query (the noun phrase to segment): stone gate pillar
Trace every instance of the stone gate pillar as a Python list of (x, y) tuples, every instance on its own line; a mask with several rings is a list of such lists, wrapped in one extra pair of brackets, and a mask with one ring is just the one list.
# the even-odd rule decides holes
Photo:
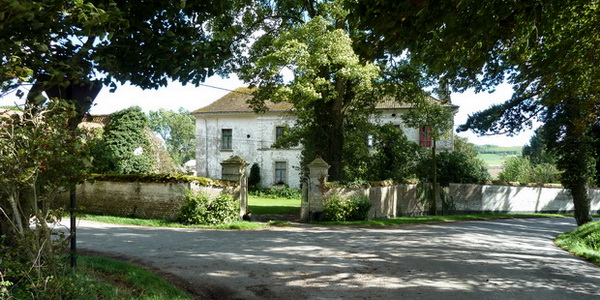
[(234, 192), (234, 198), (238, 199), (240, 208), (239, 216), (241, 221), (247, 211), (247, 207), (248, 203), (247, 199), (248, 192), (248, 188), (246, 172), (246, 168), (248, 164), (244, 159), (238, 156), (232, 156), (222, 162), (221, 161), (222, 169), (222, 173), (221, 180), (227, 180), (234, 181), (239, 183), (238, 188)]
[(309, 173), (308, 181), (304, 183), (303, 192), (303, 197), (301, 205), (301, 220), (307, 222), (319, 219), (323, 211), (323, 207), (324, 195), (326, 191), (325, 183), (327, 182), (329, 166), (322, 158), (318, 157), (308, 165)]

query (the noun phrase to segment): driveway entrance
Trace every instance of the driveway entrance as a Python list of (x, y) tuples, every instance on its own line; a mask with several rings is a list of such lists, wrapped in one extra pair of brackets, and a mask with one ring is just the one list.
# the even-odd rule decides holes
[(600, 268), (571, 255), (553, 245), (552, 240), (557, 234), (573, 229), (575, 225), (573, 218), (543, 218), (482, 221), (380, 228), (374, 227), (317, 227), (309, 226), (240, 231), (153, 228), (113, 225), (82, 221), (78, 229), (79, 248), (94, 250), (132, 259), (182, 279), (200, 299), (545, 299), (600, 299)]

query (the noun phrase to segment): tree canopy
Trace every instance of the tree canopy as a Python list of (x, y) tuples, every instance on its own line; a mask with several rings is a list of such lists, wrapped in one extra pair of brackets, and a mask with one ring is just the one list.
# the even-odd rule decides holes
[[(348, 10), (344, 8), (342, 0), (316, 1), (291, 1), (283, 0), (260, 2), (253, 20), (246, 22), (254, 25), (262, 32), (246, 53), (242, 53), (235, 68), (240, 78), (256, 88), (251, 104), (257, 112), (265, 109), (265, 101), (290, 101), (294, 106), (294, 113), (299, 119), (286, 139), (303, 145), (303, 165), (307, 164), (317, 156), (322, 156), (330, 165), (330, 180), (345, 180), (344, 164), (351, 165), (357, 161), (348, 161), (347, 157), (354, 158), (353, 154), (348, 152), (348, 145), (357, 141), (354, 137), (361, 136), (356, 131), (364, 128), (377, 103), (386, 95), (399, 101), (411, 101), (415, 98), (424, 98), (422, 79), (409, 62), (399, 57), (392, 57), (381, 51), (377, 44), (368, 42), (369, 32), (357, 29), (347, 22)], [(283, 76), (290, 73), (289, 78)]]
[(166, 144), (167, 150), (174, 161), (178, 166), (182, 166), (187, 161), (194, 159), (195, 155), (195, 125), (193, 116), (187, 110), (180, 108), (178, 112), (162, 109), (155, 111), (150, 111), (148, 115), (149, 125), (150, 129), (161, 137)]
[(135, 1), (99, 0), (73, 1), (53, 0), (39, 1), (25, 0), (21, 1), (5, 1), (0, 4), (0, 55), (2, 62), (0, 69), (0, 88), (4, 91), (18, 87), (27, 82), (33, 85), (28, 93), (28, 103), (38, 105), (43, 102), (42, 92), (65, 99), (77, 100), (78, 112), (81, 116), (88, 110), (102, 84), (115, 88), (117, 82), (129, 82), (143, 88), (155, 88), (167, 85), (170, 80), (197, 84), (214, 73), (231, 55), (236, 43), (233, 39), (238, 11), (247, 1), (201, 1), (197, 0), (175, 1), (147, 1), (142, 4)]
[(478, 91), (493, 90), (496, 85), (506, 80), (514, 85), (515, 94), (504, 103), (472, 115), (459, 130), (472, 130), (480, 134), (515, 133), (531, 125), (535, 117), (545, 123), (551, 146), (556, 151), (563, 184), (573, 195), (578, 225), (591, 221), (586, 186), (593, 174), (593, 164), (597, 149), (592, 148), (594, 139), (590, 129), (600, 121), (600, 66), (595, 62), (600, 55), (600, 37), (597, 33), (600, 23), (598, 1), (580, 0), (527, 1), (523, 0), (499, 1), (463, 1), (459, 0), (387, 1), (354, 0), (346, 2), (353, 12), (350, 21), (360, 28), (369, 30), (383, 47), (399, 53), (404, 52), (416, 63), (424, 65), (427, 73), (445, 77), (456, 91), (471, 87)]

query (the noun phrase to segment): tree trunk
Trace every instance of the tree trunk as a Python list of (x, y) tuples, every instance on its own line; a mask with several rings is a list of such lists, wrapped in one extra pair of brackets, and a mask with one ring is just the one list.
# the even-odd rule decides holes
[(575, 211), (574, 215), (578, 226), (593, 221), (590, 210), (590, 200), (587, 194), (587, 184), (593, 177), (595, 149), (593, 147), (591, 133), (591, 125), (587, 121), (588, 116), (581, 113), (589, 110), (581, 109), (582, 103), (576, 99), (572, 102), (566, 102), (565, 109), (564, 123), (566, 131), (558, 150), (559, 157), (557, 162), (559, 169), (563, 171), (561, 175), (561, 182), (565, 188), (569, 189), (573, 198), (574, 207)]
[(570, 191), (573, 198), (575, 213), (574, 211), (574, 216), (576, 220), (578, 227), (586, 223), (593, 221), (590, 212), (591, 205), (590, 204), (590, 200), (587, 193), (587, 189), (585, 185), (579, 185), (571, 187)]
[(77, 83), (72, 82), (66, 86), (62, 86), (50, 83), (46, 77), (41, 76), (33, 86), (27, 96), (27, 104), (36, 107), (40, 107), (43, 103), (41, 100), (42, 93), (46, 92), (47, 96), (51, 98), (59, 98), (70, 102), (75, 106), (76, 115), (69, 120), (69, 128), (75, 128), (81, 122), (85, 115), (89, 110), (102, 87), (101, 81), (77, 81)]
[(433, 188), (432, 186), (433, 193), (431, 201), (432, 201), (431, 206), (431, 212), (433, 215), (437, 215), (438, 213), (437, 205), (439, 193), (438, 191), (437, 176), (437, 167), (436, 146), (436, 139), (433, 139), (432, 144), (432, 180)]
[(97, 82), (84, 82), (86, 83), (70, 84), (67, 87), (55, 86), (46, 89), (47, 95), (52, 98), (57, 98), (67, 100), (75, 105), (76, 116), (69, 120), (69, 127), (73, 129), (77, 127), (91, 107), (102, 87), (101, 83)]

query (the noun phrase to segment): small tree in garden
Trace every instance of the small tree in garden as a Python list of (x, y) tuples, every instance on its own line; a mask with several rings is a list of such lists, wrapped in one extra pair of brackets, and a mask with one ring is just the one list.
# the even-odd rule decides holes
[(453, 118), (454, 112), (451, 107), (432, 102), (429, 97), (425, 96), (417, 99), (412, 108), (409, 112), (403, 115), (403, 119), (409, 127), (418, 128), (425, 126), (431, 129), (424, 132), (432, 139), (431, 155), (433, 194), (431, 201), (431, 213), (437, 214), (436, 198), (438, 194), (437, 189), (437, 170), (436, 151), (437, 141), (451, 134), (451, 130), (453, 125)]
[(375, 151), (372, 157), (371, 164), (371, 172), (372, 180), (386, 180), (391, 179), (397, 181), (402, 181), (407, 179), (414, 175), (415, 169), (415, 165), (414, 161), (418, 150), (418, 145), (408, 140), (401, 129), (391, 124), (385, 124), (376, 129), (373, 139), (373, 147)]
[(259, 188), (260, 181), (261, 179), (260, 173), (260, 169), (259, 164), (255, 163), (251, 165), (250, 173), (248, 179), (248, 184), (251, 189), (255, 189)]
[[(474, 150), (474, 145), (468, 142), (466, 138), (458, 137), (454, 137), (454, 151), (443, 151), (436, 156), (437, 173), (437, 181), (443, 186), (452, 183), (480, 183), (490, 179), (490, 176), (485, 165), (485, 162), (478, 158), (478, 153)], [(417, 177), (422, 180), (431, 181), (431, 177), (433, 173), (431, 169), (431, 153), (426, 153), (423, 153), (417, 165)]]
[(36, 298), (51, 299), (68, 298), (68, 290), (59, 279), (64, 266), (60, 261), (58, 255), (62, 253), (62, 248), (66, 239), (57, 235), (50, 225), (62, 216), (63, 211), (57, 197), (60, 193), (72, 188), (83, 179), (89, 165), (85, 142), (80, 131), (69, 129), (68, 120), (74, 112), (71, 107), (57, 101), (52, 101), (36, 114), (31, 110), (0, 116), (0, 258), (4, 280), (15, 283), (15, 287)]

